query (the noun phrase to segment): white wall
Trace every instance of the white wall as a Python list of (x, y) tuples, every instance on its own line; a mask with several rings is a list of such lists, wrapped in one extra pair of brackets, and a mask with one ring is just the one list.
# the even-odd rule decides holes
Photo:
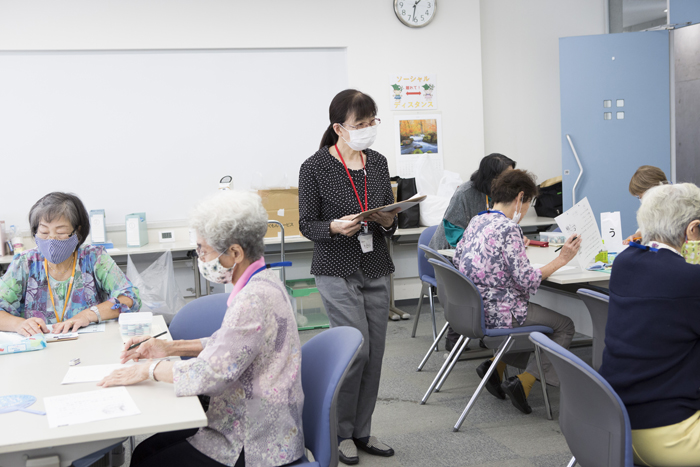
[(485, 144), (485, 153), (500, 152), (517, 161), (518, 167), (532, 171), (541, 181), (561, 174), (561, 161), (559, 61), (558, 39), (562, 37), (601, 34), (605, 33), (605, 0), (481, 0), (481, 25)]
[[(460, 172), (463, 177), (472, 171), (483, 154), (483, 113), (481, 83), (481, 58), (479, 0), (442, 0), (432, 23), (424, 29), (410, 29), (400, 24), (393, 11), (393, 2), (374, 0), (335, 1), (331, 0), (299, 0), (292, 2), (277, 0), (236, 1), (232, 0), (55, 0), (26, 1), (0, 0), (0, 48), (6, 50), (212, 48), (347, 47), (349, 84), (375, 97), (380, 109), (379, 116), (384, 120), (375, 148), (388, 157), (391, 173), (395, 172), (393, 137), (393, 118), (389, 106), (389, 75), (398, 72), (437, 73), (439, 89), (439, 110), (442, 114), (446, 168)], [(325, 128), (318, 128), (318, 138), (311, 141), (274, 142), (281, 151), (299, 151), (310, 155), (316, 150)], [(269, 126), (272, 136), (276, 125), (298, 125), (304, 122), (279, 122), (272, 111), (266, 120), (252, 123)]]

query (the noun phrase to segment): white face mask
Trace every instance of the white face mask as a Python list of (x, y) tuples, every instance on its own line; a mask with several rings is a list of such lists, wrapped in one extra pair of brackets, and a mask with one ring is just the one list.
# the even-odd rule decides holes
[(512, 220), (514, 223), (518, 224), (521, 219), (522, 214), (521, 211), (522, 205), (522, 201), (519, 200), (520, 204), (520, 208), (516, 207)]
[(356, 151), (362, 151), (370, 147), (375, 141), (377, 133), (377, 125), (357, 130), (350, 130), (344, 127), (343, 128), (350, 134), (350, 141), (343, 139), (348, 145), (352, 149)]
[(233, 272), (236, 266), (236, 262), (231, 268), (226, 268), (222, 266), (219, 259), (221, 254), (215, 259), (205, 262), (198, 258), (198, 266), (200, 271), (204, 278), (210, 282), (223, 284), (232, 282)]

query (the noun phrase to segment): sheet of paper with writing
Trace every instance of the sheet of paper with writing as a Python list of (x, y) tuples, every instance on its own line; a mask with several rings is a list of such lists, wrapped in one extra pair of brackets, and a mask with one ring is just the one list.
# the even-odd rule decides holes
[(594, 261), (595, 257), (603, 248), (603, 243), (595, 216), (586, 197), (581, 200), (581, 201), (555, 219), (562, 232), (569, 238), (573, 233), (581, 237), (581, 245), (577, 255), (577, 259), (581, 268), (585, 269)]

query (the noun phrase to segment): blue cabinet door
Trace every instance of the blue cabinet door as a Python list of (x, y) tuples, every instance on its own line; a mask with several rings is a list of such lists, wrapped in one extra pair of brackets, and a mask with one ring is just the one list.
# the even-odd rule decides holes
[(600, 226), (600, 212), (621, 211), (623, 235), (629, 236), (637, 229), (636, 212), (640, 202), (628, 192), (629, 180), (640, 165), (653, 165), (662, 169), (670, 180), (671, 149), (669, 33), (665, 31), (641, 32), (565, 38), (560, 39), (560, 62), (563, 192), (564, 210), (572, 207), (572, 189), (580, 171), (566, 136), (570, 136), (583, 168), (583, 173), (576, 188), (576, 202), (587, 196)]

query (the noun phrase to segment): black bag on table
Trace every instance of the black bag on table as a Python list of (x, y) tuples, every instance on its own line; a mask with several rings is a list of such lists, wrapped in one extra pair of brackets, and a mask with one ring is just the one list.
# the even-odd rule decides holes
[(556, 217), (563, 213), (562, 177), (560, 176), (545, 181), (540, 185), (538, 197), (536, 198), (535, 205), (535, 210), (538, 216), (543, 217)]
[[(417, 194), (415, 178), (401, 178), (397, 176), (391, 178), (391, 181), (398, 183), (397, 196), (397, 202), (406, 200)], [(399, 213), (398, 216), (398, 228), (404, 229), (409, 228), (419, 227), (420, 223), (420, 206), (419, 204)]]

